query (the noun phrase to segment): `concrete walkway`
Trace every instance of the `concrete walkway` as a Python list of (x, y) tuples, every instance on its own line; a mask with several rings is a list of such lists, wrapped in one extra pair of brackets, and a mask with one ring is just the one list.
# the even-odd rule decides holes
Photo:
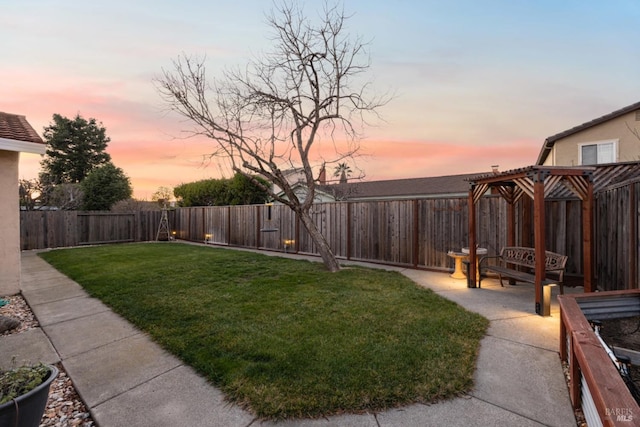
[(22, 257), (22, 292), (41, 324), (41, 328), (0, 338), (0, 359), (5, 363), (15, 356), (18, 361), (62, 362), (99, 427), (142, 426), (164, 427), (185, 426), (255, 427), (260, 426), (308, 427), (323, 426), (365, 427), (410, 426), (550, 426), (567, 427), (576, 425), (558, 354), (559, 320), (557, 303), (554, 296), (551, 317), (544, 318), (533, 314), (533, 288), (526, 285), (501, 287), (494, 280), (483, 281), (483, 289), (468, 289), (464, 280), (452, 279), (446, 274), (396, 268), (417, 283), (490, 319), (491, 325), (487, 336), (482, 340), (474, 389), (467, 396), (432, 405), (418, 404), (374, 414), (344, 415), (315, 420), (298, 420), (276, 423), (259, 421), (253, 415), (225, 401), (223, 395), (187, 366), (152, 342), (149, 338), (96, 299), (89, 297), (79, 285), (55, 270), (33, 252), (23, 252)]

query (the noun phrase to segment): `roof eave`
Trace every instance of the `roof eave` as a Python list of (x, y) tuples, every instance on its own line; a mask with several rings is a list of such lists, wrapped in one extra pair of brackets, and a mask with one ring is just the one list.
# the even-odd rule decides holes
[(555, 141), (550, 141), (550, 138), (547, 138), (544, 143), (542, 149), (539, 154), (538, 158), (536, 162), (536, 165), (543, 165), (552, 149), (554, 145)]
[(46, 144), (40, 143), (10, 139), (0, 137), (0, 150), (19, 152), (31, 153), (36, 154), (45, 154), (46, 150)]

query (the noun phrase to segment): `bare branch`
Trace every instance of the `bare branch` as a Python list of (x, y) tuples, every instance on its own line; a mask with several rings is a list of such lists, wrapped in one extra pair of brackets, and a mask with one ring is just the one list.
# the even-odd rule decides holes
[[(208, 83), (205, 70), (205, 59), (182, 56), (175, 60), (171, 71), (164, 70), (155, 83), (167, 106), (196, 125), (193, 133), (211, 138), (215, 145), (210, 156), (220, 156), (229, 160), (233, 170), (250, 178), (260, 175), (274, 184), (273, 189), (267, 189), (273, 199), (286, 204), (305, 218), (300, 217), (328, 263), (323, 251), (331, 250), (313, 225), (309, 214), (315, 195), (314, 165), (339, 162), (354, 157), (359, 150), (359, 128), (365, 124), (368, 114), (377, 115), (376, 110), (389, 100), (383, 97), (369, 96), (369, 83), (361, 83), (361, 77), (370, 67), (367, 46), (360, 37), (351, 37), (345, 26), (349, 18), (339, 6), (326, 4), (319, 19), (310, 19), (295, 2), (280, 4), (266, 19), (273, 32), (273, 50), (249, 62), (246, 68), (226, 71), (221, 80)], [(339, 139), (348, 141), (346, 152), (337, 150), (334, 159), (326, 159), (315, 148), (319, 141), (327, 139), (335, 144)], [(285, 171), (299, 167), (305, 176), (306, 196), (299, 199), (295, 182), (288, 181)], [(338, 268), (334, 256), (334, 260), (330, 269)]]
[(625, 124), (628, 130), (639, 140), (640, 140), (640, 133), (637, 128), (634, 128), (630, 126), (626, 121)]

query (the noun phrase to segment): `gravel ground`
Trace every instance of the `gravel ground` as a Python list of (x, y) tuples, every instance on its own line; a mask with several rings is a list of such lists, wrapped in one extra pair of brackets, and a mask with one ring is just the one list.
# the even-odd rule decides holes
[[(578, 409), (574, 409), (574, 414), (576, 418), (577, 423), (577, 427), (588, 427), (585, 418), (584, 414), (581, 408), (576, 408)], [(562, 364), (563, 370), (567, 384), (568, 388), (570, 385), (570, 376), (569, 365), (563, 361)]]
[[(44, 415), (39, 427), (65, 427), (69, 426), (80, 427), (94, 427), (95, 423), (85, 405), (80, 398), (70, 378), (65, 371), (61, 363), (55, 364), (59, 371), (58, 377), (53, 381)], [(18, 328), (2, 333), (2, 335), (17, 334), (23, 331), (40, 327), (30, 308), (21, 295), (14, 295), (0, 298), (2, 300), (10, 302), (0, 308), (0, 315), (11, 317), (19, 320), (21, 324)]]

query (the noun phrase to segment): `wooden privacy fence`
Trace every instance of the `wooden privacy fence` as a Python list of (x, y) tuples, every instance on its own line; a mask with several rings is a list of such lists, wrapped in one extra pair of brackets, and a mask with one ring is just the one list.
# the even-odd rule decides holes
[[(314, 206), (312, 213), (316, 223), (339, 258), (445, 271), (453, 267), (453, 260), (446, 255), (449, 250), (457, 250), (468, 245), (468, 211), (466, 198), (322, 203)], [(181, 208), (169, 212), (169, 223), (178, 239), (239, 247), (309, 254), (318, 254), (314, 244), (292, 211), (284, 205), (250, 205), (240, 206)], [(639, 261), (640, 229), (638, 225), (640, 209), (640, 180), (602, 190), (596, 196), (594, 218), (594, 248), (598, 288), (602, 290), (635, 289), (640, 281)], [(21, 249), (26, 250), (90, 244), (155, 240), (162, 211), (146, 211), (126, 213), (59, 211), (21, 212)], [(582, 275), (582, 251), (581, 202), (577, 200), (550, 200), (545, 202), (547, 250), (568, 255), (566, 273), (575, 276)], [(506, 243), (506, 202), (500, 197), (489, 196), (481, 198), (477, 211), (477, 224), (479, 245), (488, 249), (489, 254), (497, 254)], [(525, 196), (516, 204), (516, 245), (533, 246), (533, 204)]]
[(640, 181), (636, 181), (610, 187), (598, 193), (595, 207), (596, 227), (594, 237), (596, 241), (595, 267), (599, 288), (603, 290), (614, 290), (637, 289), (640, 279), (638, 265), (640, 261), (639, 254), (640, 237), (638, 223), (640, 216)]
[[(453, 261), (446, 254), (451, 250), (458, 251), (468, 243), (467, 198), (440, 199), (324, 203), (313, 206), (312, 215), (319, 229), (327, 239), (335, 254), (340, 258), (422, 268), (450, 269)], [(308, 234), (290, 209), (282, 205), (252, 205), (242, 206), (181, 208), (177, 210), (174, 224), (177, 238), (192, 241), (206, 241), (214, 244), (247, 247), (268, 250), (294, 252), (318, 255), (317, 251)], [(503, 224), (506, 207), (501, 198), (489, 197), (482, 201), (479, 216), (482, 244), (494, 251), (498, 250), (506, 240)]]
[[(336, 256), (343, 259), (358, 260), (418, 268), (449, 270), (454, 262), (446, 253), (451, 250), (459, 251), (468, 244), (468, 217), (467, 198), (433, 199), (326, 203), (314, 205), (312, 215), (319, 229), (327, 239)], [(281, 205), (251, 205), (247, 206), (206, 207), (181, 208), (176, 211), (174, 227), (178, 239), (207, 242), (215, 244), (318, 255), (317, 251), (308, 234), (288, 207)], [(578, 200), (547, 201), (546, 217), (548, 250), (568, 255), (567, 274), (581, 275), (581, 222), (575, 220), (581, 216), (581, 206)], [(500, 197), (489, 196), (481, 199), (477, 211), (478, 243), (492, 254), (497, 254), (506, 243), (506, 202)], [(517, 205), (517, 243), (526, 246), (533, 246), (532, 204), (524, 197)]]
[[(565, 272), (575, 276), (582, 275), (583, 270), (582, 261), (582, 205), (580, 200), (550, 200), (545, 202), (545, 238), (547, 250), (568, 256)], [(534, 247), (533, 206), (531, 199), (524, 197), (516, 204), (516, 246)], [(507, 227), (505, 222), (501, 227)]]
[(108, 243), (134, 242), (155, 240), (162, 211), (142, 211), (126, 213), (67, 211), (24, 211), (20, 213), (21, 249), (26, 250)]
[[(468, 245), (468, 211), (466, 198), (324, 203), (313, 206), (313, 216), (321, 232), (325, 235), (335, 254), (340, 258), (439, 270), (452, 268), (453, 260), (446, 255), (449, 250), (458, 250)], [(313, 243), (290, 209), (281, 205), (241, 206), (180, 208), (176, 213), (174, 226), (179, 239), (194, 241), (207, 241), (215, 244), (318, 255)], [(604, 192), (596, 200), (596, 235), (597, 273), (602, 271), (601, 289), (611, 289), (610, 269), (619, 274), (637, 276), (639, 272), (630, 262), (626, 251), (622, 260), (614, 258), (622, 251), (612, 252), (609, 246), (627, 246), (640, 242), (637, 227), (629, 235), (631, 217), (637, 221), (637, 215), (630, 215), (634, 210), (639, 211), (638, 197), (634, 200), (624, 195), (631, 191), (628, 185), (616, 190), (614, 195)], [(568, 255), (566, 273), (573, 276), (582, 275), (582, 206), (580, 200), (550, 200), (545, 203), (545, 214), (547, 250)], [(500, 197), (489, 196), (481, 199), (476, 209), (479, 245), (488, 249), (489, 254), (497, 254), (506, 243), (506, 202)], [(525, 197), (516, 204), (516, 245), (533, 246), (533, 211), (531, 201)], [(626, 220), (605, 215), (605, 211), (619, 212), (618, 205), (625, 205)], [(618, 229), (625, 242), (610, 238), (612, 228)], [(637, 287), (637, 279), (628, 286)]]
[[(444, 270), (452, 268), (453, 260), (446, 255), (449, 250), (458, 251), (468, 244), (468, 211), (466, 198), (324, 203), (313, 206), (312, 217), (338, 257), (344, 259), (359, 260), (411, 267)], [(241, 206), (179, 208), (169, 212), (169, 222), (178, 239), (265, 250), (318, 254), (315, 246), (293, 212), (285, 205), (251, 205)], [(92, 244), (155, 240), (161, 214), (160, 210), (125, 213), (61, 211), (21, 212), (21, 246), (23, 250)], [(485, 197), (480, 202), (477, 214), (479, 243), (491, 253), (498, 253), (506, 243), (506, 203), (499, 197)], [(576, 208), (569, 202), (563, 202), (548, 211), (547, 224), (562, 224), (561, 230), (549, 231), (551, 250), (569, 255), (569, 259), (579, 260), (580, 247), (573, 244), (581, 228), (567, 219)], [(519, 208), (518, 241), (532, 241), (531, 232), (527, 230), (529, 206), (524, 202)], [(575, 265), (572, 271), (579, 274), (581, 266)], [(565, 226), (574, 227), (564, 231)]]

